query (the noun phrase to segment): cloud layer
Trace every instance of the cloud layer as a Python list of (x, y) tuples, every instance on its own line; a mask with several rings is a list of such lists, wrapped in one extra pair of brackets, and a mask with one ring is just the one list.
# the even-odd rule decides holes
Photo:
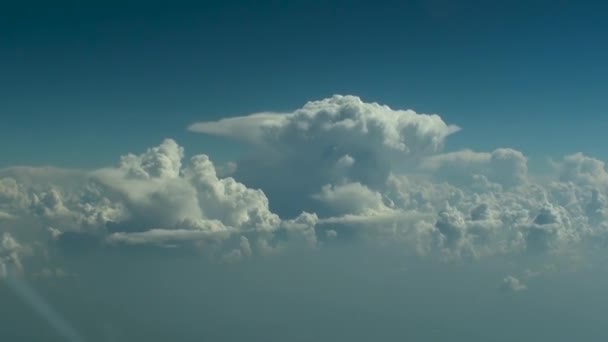
[[(23, 257), (38, 257), (51, 264), (53, 252), (86, 246), (100, 249), (155, 247), (196, 251), (224, 261), (234, 261), (254, 255), (273, 253), (292, 245), (316, 247), (355, 240), (397, 246), (420, 256), (444, 260), (485, 258), (495, 256), (556, 255), (603, 244), (608, 226), (606, 203), (608, 175), (602, 162), (579, 153), (553, 162), (554, 173), (540, 177), (529, 174), (526, 155), (519, 151), (504, 147), (490, 152), (463, 151), (441, 152), (445, 139), (459, 128), (444, 122), (438, 115), (418, 114), (410, 110), (397, 110), (375, 103), (366, 103), (354, 96), (336, 96), (311, 102), (290, 113), (266, 113), (192, 124), (189, 130), (246, 141), (250, 154), (243, 160), (237, 161), (233, 177), (220, 178), (213, 163), (204, 153), (185, 159), (185, 150), (170, 138), (140, 154), (129, 154), (120, 158), (117, 166), (93, 170), (69, 170), (46, 168), (12, 168), (0, 170), (0, 217), (2, 240), (0, 247), (0, 274), (5, 274), (9, 264), (21, 270)], [(511, 278), (505, 278), (510, 288), (522, 288)]]
[(235, 177), (246, 183), (261, 187), (270, 199), (270, 205), (281, 215), (293, 215), (303, 209), (319, 215), (318, 231), (329, 229), (349, 235), (355, 232), (368, 238), (399, 241), (423, 254), (454, 258), (475, 258), (499, 254), (511, 255), (545, 253), (562, 253), (587, 243), (594, 244), (605, 232), (607, 223), (605, 219), (606, 173), (603, 162), (579, 153), (553, 163), (554, 173), (546, 175), (529, 174), (527, 158), (522, 152), (509, 148), (502, 148), (489, 152), (465, 150), (442, 153), (443, 140), (458, 130), (457, 126), (447, 124), (437, 115), (418, 114), (410, 110), (396, 110), (374, 103), (366, 103), (354, 96), (336, 96), (324, 100), (311, 102), (291, 113), (267, 113), (193, 124), (190, 130), (247, 141), (251, 150), (250, 157), (238, 163)]

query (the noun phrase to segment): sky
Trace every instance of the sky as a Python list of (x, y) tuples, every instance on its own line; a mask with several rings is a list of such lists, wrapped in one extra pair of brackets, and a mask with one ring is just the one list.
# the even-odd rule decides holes
[(454, 341), (605, 341), (603, 315), (607, 309), (608, 184), (605, 107), (608, 51), (606, 5), (595, 1), (511, 1), (505, 2), (422, 0), (418, 1), (112, 1), (16, 2), (3, 6), (0, 16), (0, 299), (0, 340), (55, 341), (367, 341), (371, 340)]
[[(608, 52), (604, 37), (607, 27), (603, 15), (607, 7), (600, 2), (560, 1), (510, 1), (506, 3), (436, 0), (387, 2), (311, 1), (266, 1), (142, 2), (65, 2), (14, 2), (2, 8), (0, 58), (2, 116), (10, 121), (1, 130), (2, 166), (58, 164), (71, 167), (97, 167), (112, 162), (115, 155), (147, 147), (166, 137), (176, 138), (186, 146), (198, 149), (217, 142), (188, 134), (184, 128), (194, 121), (241, 115), (262, 111), (284, 111), (298, 108), (308, 101), (338, 94), (359, 96), (368, 101), (425, 113), (438, 113), (448, 122), (462, 126), (467, 133), (454, 137), (450, 147), (490, 148), (511, 147), (539, 157), (584, 151), (600, 158), (608, 157), (601, 147), (601, 135), (607, 124), (602, 115)], [(213, 148), (218, 158), (239, 149)]]

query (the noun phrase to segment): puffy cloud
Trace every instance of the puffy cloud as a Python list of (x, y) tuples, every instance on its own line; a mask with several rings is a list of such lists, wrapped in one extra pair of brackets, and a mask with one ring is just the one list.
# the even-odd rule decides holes
[(466, 150), (436, 155), (426, 158), (422, 164), (422, 169), (432, 171), (434, 176), (440, 181), (447, 181), (456, 185), (464, 185), (473, 183), (481, 176), (486, 178), (490, 181), (505, 186), (515, 186), (520, 185), (526, 182), (528, 170), (527, 163), (527, 158), (520, 152), (512, 149), (502, 148), (489, 153)]
[(502, 287), (505, 290), (513, 292), (519, 292), (527, 289), (527, 286), (520, 281), (519, 279), (509, 275), (503, 279)]
[(337, 238), (338, 234), (335, 230), (331, 229), (326, 231), (326, 236), (331, 239)]
[(185, 168), (181, 168), (181, 158), (184, 150), (171, 140), (166, 140), (160, 147), (151, 149), (141, 156), (130, 155), (127, 163), (122, 162), (118, 169), (104, 169), (93, 172), (91, 179), (101, 187), (108, 198), (123, 205), (127, 214), (126, 220), (132, 223), (134, 229), (157, 227), (170, 228), (202, 225), (209, 221), (216, 221), (227, 227), (271, 231), (277, 228), (280, 221), (277, 215), (270, 212), (265, 194), (260, 190), (251, 189), (231, 178), (218, 178), (214, 165), (206, 155), (197, 155), (191, 158), (190, 162)]
[[(604, 195), (599, 191), (556, 181), (545, 184), (535, 184), (529, 181), (516, 187), (505, 188), (493, 182), (482, 189), (470, 185), (458, 186), (443, 182), (437, 183), (434, 174), (427, 178), (400, 175), (390, 177), (384, 190), (373, 190), (354, 184), (327, 186), (315, 198), (324, 200), (333, 217), (321, 217), (320, 222), (324, 226), (338, 225), (343, 229), (346, 224), (353, 231), (366, 231), (365, 235), (401, 241), (423, 254), (437, 253), (448, 258), (458, 257), (475, 258), (499, 254), (540, 253), (559, 253), (566, 252), (584, 241), (593, 241), (606, 233)], [(331, 207), (335, 202), (339, 211)]]
[(4, 232), (0, 240), (0, 279), (6, 277), (10, 272), (14, 272), (21, 273), (23, 269), (21, 258), (24, 251), (24, 248), (10, 233)]
[(28, 199), (26, 195), (23, 191), (21, 185), (13, 178), (5, 177), (7, 178), (0, 178), (0, 206), (4, 207), (6, 211), (15, 208), (19, 208), (24, 206), (28, 204)]
[[(437, 253), (447, 258), (460, 257), (480, 258), (486, 255), (528, 253), (559, 253), (583, 241), (595, 238), (606, 230), (606, 172), (601, 161), (578, 154), (566, 157), (557, 165), (558, 175), (529, 175), (527, 157), (519, 151), (502, 147), (491, 152), (477, 152), (469, 150), (441, 153), (446, 136), (458, 130), (435, 115), (418, 114), (408, 110), (396, 110), (374, 103), (366, 103), (353, 96), (335, 96), (324, 100), (310, 102), (290, 113), (266, 113), (193, 124), (190, 129), (197, 132), (231, 138), (248, 143), (253, 150), (250, 156), (239, 162), (234, 177), (247, 184), (262, 188), (268, 196), (270, 207), (283, 216), (294, 216), (303, 211), (314, 212), (319, 217), (315, 230), (336, 231), (338, 239), (358, 235), (369, 238), (399, 241), (423, 254)], [(325, 233), (322, 237), (328, 238), (333, 233)]]
[(288, 238), (292, 241), (304, 241), (309, 246), (316, 246), (318, 241), (315, 227), (319, 221), (317, 215), (314, 213), (303, 212), (294, 219), (292, 219), (283, 221), (281, 227), (287, 234)]
[(359, 147), (380, 149), (382, 146), (404, 152), (411, 152), (427, 150), (434, 151), (438, 149), (448, 135), (458, 130), (457, 126), (448, 126), (438, 115), (420, 115), (411, 110), (396, 110), (374, 103), (365, 103), (358, 97), (336, 95), (327, 99), (309, 102), (302, 108), (290, 113), (259, 113), (248, 116), (225, 119), (215, 122), (202, 122), (191, 125), (189, 129), (196, 132), (241, 139), (254, 143), (271, 146), (286, 139), (292, 142), (288, 149), (299, 149), (298, 144), (310, 143), (327, 145), (329, 147), (343, 148), (345, 143), (350, 142)]
[(338, 185), (325, 185), (319, 193), (313, 195), (313, 198), (318, 200), (323, 203), (325, 207), (334, 215), (355, 214), (363, 214), (373, 212), (387, 211), (390, 210), (385, 204), (380, 193), (371, 190), (360, 183), (357, 182)]
[[(150, 149), (141, 156), (130, 155), (126, 164), (123, 159), (119, 168), (99, 170), (93, 173), (92, 180), (98, 183), (109, 198), (124, 205), (127, 215), (125, 219), (136, 230), (160, 227), (164, 229), (183, 229), (210, 231), (222, 231), (231, 228), (243, 230), (273, 231), (279, 226), (280, 220), (277, 215), (271, 213), (268, 207), (268, 200), (262, 191), (251, 189), (231, 178), (218, 178), (214, 165), (205, 154), (193, 156), (186, 167), (181, 168), (181, 160), (184, 150), (171, 140), (166, 140), (157, 148)], [(160, 230), (153, 234), (156, 239), (160, 236), (167, 237)]]
[(120, 164), (120, 168), (126, 171), (127, 176), (140, 179), (148, 179), (152, 177), (157, 178), (178, 178), (181, 167), (181, 161), (184, 155), (184, 149), (171, 139), (165, 139), (159, 146), (148, 149), (144, 154), (138, 155), (131, 154), (121, 157)]
[(562, 181), (573, 182), (577, 184), (601, 187), (605, 189), (608, 184), (608, 174), (606, 171), (604, 162), (597, 159), (586, 156), (581, 153), (576, 153), (576, 154), (565, 156), (561, 162), (555, 163), (560, 173), (558, 178)]
[[(190, 129), (197, 132), (227, 137), (248, 142), (253, 149), (251, 157), (240, 161), (234, 176), (247, 184), (264, 189), (270, 198), (276, 199), (276, 203), (271, 204), (281, 215), (292, 216), (303, 210), (317, 210), (319, 205), (308, 196), (327, 184), (335, 184), (341, 181), (358, 182), (366, 186), (377, 186), (384, 183), (393, 166), (439, 150), (443, 145), (445, 138), (459, 129), (455, 126), (448, 125), (437, 115), (418, 114), (411, 110), (397, 110), (375, 103), (365, 103), (359, 97), (337, 95), (327, 99), (309, 102), (301, 108), (289, 113), (266, 113), (220, 120), (215, 122), (202, 122), (191, 125)], [(287, 198), (295, 196), (308, 197), (297, 205)]]
[[(250, 188), (230, 177), (222, 178), (218, 177), (215, 167), (206, 155), (194, 155), (186, 165), (182, 165), (184, 150), (173, 140), (167, 139), (158, 146), (149, 149), (140, 155), (130, 154), (121, 158), (119, 166), (89, 171), (53, 171), (53, 175), (46, 175), (43, 171), (32, 169), (20, 176), (19, 172), (9, 169), (0, 171), (0, 201), (1, 219), (10, 219), (12, 228), (18, 235), (34, 242), (47, 243), (55, 242), (60, 248), (82, 248), (77, 246), (123, 246), (148, 245), (169, 247), (183, 245), (232, 244), (233, 238), (240, 236), (238, 251), (243, 257), (251, 256), (255, 252), (245, 234), (258, 240), (267, 240), (265, 247), (273, 248), (275, 232), (284, 231), (294, 238), (300, 236), (312, 244), (316, 243), (316, 214), (304, 214), (292, 220), (282, 220), (269, 210), (269, 202), (263, 191)], [(21, 266), (19, 248), (11, 234), (5, 232), (1, 255), (3, 268), (10, 263)], [(63, 174), (71, 174), (73, 181), (69, 181)], [(83, 243), (92, 239), (100, 243)], [(47, 252), (54, 248), (48, 245)]]
[(211, 219), (217, 219), (230, 226), (242, 227), (246, 225), (248, 228), (266, 231), (271, 231), (275, 229), (280, 221), (277, 215), (270, 212), (268, 206), (268, 200), (262, 190), (248, 188), (243, 184), (236, 181), (231, 177), (220, 179), (216, 176), (215, 168), (207, 156), (202, 155), (191, 158), (191, 167), (185, 171), (186, 176), (194, 186), (197, 191), (199, 203), (203, 203), (201, 209), (204, 216)]

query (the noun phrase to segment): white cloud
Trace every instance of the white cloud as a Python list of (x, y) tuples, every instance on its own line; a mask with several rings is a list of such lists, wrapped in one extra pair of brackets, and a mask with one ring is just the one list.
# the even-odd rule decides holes
[(199, 240), (218, 239), (226, 239), (231, 233), (230, 231), (221, 226), (210, 229), (151, 229), (141, 232), (117, 232), (110, 235), (106, 238), (107, 243), (115, 244), (120, 243), (130, 245), (145, 245), (149, 244), (162, 245), (173, 243), (186, 242), (195, 242)]
[(331, 229), (326, 231), (326, 235), (328, 238), (333, 239), (338, 237), (338, 233), (334, 230)]
[[(232, 178), (219, 178), (213, 164), (206, 155), (194, 155), (186, 165), (182, 165), (184, 150), (175, 141), (167, 139), (158, 146), (149, 149), (141, 155), (130, 154), (122, 158), (118, 166), (89, 171), (63, 171), (52, 169), (49, 176), (42, 170), (29, 169), (21, 175), (13, 169), (2, 170), (0, 181), (0, 207), (3, 219), (11, 219), (12, 230), (19, 236), (38, 242), (55, 242), (62, 246), (63, 240), (73, 238), (67, 232), (81, 234), (105, 241), (107, 246), (151, 245), (163, 246), (178, 246), (184, 244), (198, 244), (205, 240), (215, 244), (228, 243), (232, 236), (247, 234), (261, 240), (272, 239), (273, 232), (280, 230), (289, 231), (291, 236), (303, 235), (311, 244), (316, 242), (314, 215), (283, 221), (269, 209), (269, 203), (263, 191), (249, 188)], [(12, 236), (5, 233), (5, 245), (3, 251), (3, 267), (11, 260), (16, 264), (20, 259), (12, 248), (8, 253), (7, 241), (14, 241)], [(254, 252), (244, 235), (239, 248), (242, 256), (249, 256)], [(73, 180), (71, 184), (65, 174), (70, 174)], [(269, 248), (274, 243), (268, 242)]]
[(358, 182), (366, 186), (377, 186), (384, 183), (392, 167), (408, 160), (440, 150), (446, 137), (459, 129), (455, 126), (448, 125), (437, 115), (418, 114), (411, 110), (397, 110), (375, 103), (366, 103), (357, 97), (337, 95), (327, 99), (309, 102), (301, 108), (289, 113), (267, 113), (193, 124), (190, 129), (197, 132), (218, 135), (248, 142), (252, 148), (251, 157), (239, 162), (234, 177), (252, 186), (264, 189), (265, 193), (278, 202), (274, 204), (279, 214), (287, 216), (297, 215), (301, 210), (315, 210), (319, 207), (309, 198), (296, 207), (286, 196), (306, 197), (318, 191), (322, 186), (343, 181)]
[(409, 110), (396, 110), (374, 103), (365, 103), (358, 97), (336, 95), (327, 99), (309, 102), (302, 108), (290, 113), (260, 113), (247, 116), (224, 119), (214, 122), (203, 122), (192, 124), (189, 129), (196, 132), (247, 140), (249, 142), (261, 144), (269, 144), (286, 139), (292, 139), (301, 143), (323, 140), (328, 143), (344, 143), (347, 139), (355, 143), (354, 139), (361, 138), (369, 145), (375, 144), (406, 152), (426, 149), (435, 150), (441, 146), (445, 137), (459, 129), (455, 126), (447, 126), (438, 115), (421, 115)]
[(191, 131), (208, 134), (233, 138), (250, 143), (261, 143), (265, 140), (267, 135), (271, 135), (285, 125), (292, 115), (294, 114), (265, 112), (266, 113), (257, 113), (244, 117), (227, 118), (212, 122), (203, 122), (192, 124), (189, 128)]
[(178, 178), (181, 167), (181, 161), (184, 155), (184, 149), (173, 140), (169, 139), (165, 139), (159, 146), (148, 149), (145, 153), (138, 155), (131, 154), (121, 157), (120, 164), (120, 168), (127, 172), (127, 176), (139, 179), (160, 178)]
[(5, 278), (10, 272), (14, 272), (21, 273), (23, 269), (21, 258), (24, 251), (24, 247), (9, 233), (5, 232), (0, 239), (0, 279)]
[(6, 212), (0, 211), (0, 220), (8, 220), (16, 218), (13, 216), (15, 215), (10, 214)]
[(278, 225), (280, 220), (277, 215), (270, 212), (268, 200), (262, 190), (251, 189), (229, 177), (221, 179), (217, 177), (214, 166), (206, 155), (202, 155), (191, 158), (191, 165), (185, 172), (186, 176), (194, 186), (198, 195), (198, 202), (202, 204), (201, 209), (205, 218), (217, 219), (230, 226), (242, 227), (246, 226), (252, 229), (267, 231), (273, 231)]
[(311, 196), (315, 199), (323, 203), (324, 206), (331, 210), (332, 215), (357, 214), (364, 214), (372, 212), (385, 212), (391, 210), (383, 203), (383, 199), (380, 193), (372, 191), (368, 187), (357, 182), (337, 185), (327, 185), (323, 186), (320, 192)]
[(513, 292), (519, 292), (527, 289), (527, 286), (520, 281), (519, 279), (509, 275), (503, 279), (503, 289)]
[(304, 212), (294, 219), (283, 221), (282, 226), (288, 233), (292, 239), (298, 239), (302, 238), (311, 246), (315, 246), (317, 243), (317, 237), (315, 227), (318, 222), (318, 218), (316, 214)]
[(450, 182), (456, 185), (466, 185), (475, 181), (477, 177), (481, 176), (486, 177), (489, 181), (494, 182), (503, 186), (515, 186), (520, 185), (526, 182), (528, 170), (527, 163), (527, 159), (521, 152), (511, 149), (502, 148), (496, 150), (491, 153), (479, 152), (474, 152), (470, 150), (465, 150), (432, 156), (425, 159), (422, 164), (422, 169), (432, 171), (437, 180)]
[(559, 180), (566, 182), (573, 182), (580, 185), (584, 185), (600, 187), (604, 187), (608, 186), (608, 173), (605, 168), (605, 163), (597, 159), (586, 156), (581, 153), (576, 153), (576, 154), (565, 156), (562, 161), (555, 164), (559, 171)]
[(188, 226), (203, 227), (209, 222), (216, 222), (220, 225), (246, 230), (272, 231), (278, 227), (280, 220), (277, 215), (270, 212), (265, 194), (260, 190), (251, 189), (229, 177), (219, 179), (213, 164), (206, 155), (195, 155), (186, 167), (181, 168), (181, 159), (184, 150), (171, 140), (166, 140), (159, 148), (150, 149), (142, 156), (130, 155), (128, 164), (122, 163), (119, 169), (105, 169), (94, 172), (92, 179), (100, 184), (109, 198), (123, 204), (127, 213), (127, 220), (148, 227), (162, 227), (170, 229)]

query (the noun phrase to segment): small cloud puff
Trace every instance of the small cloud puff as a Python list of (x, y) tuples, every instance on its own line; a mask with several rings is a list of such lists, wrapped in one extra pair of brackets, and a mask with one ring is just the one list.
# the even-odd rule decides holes
[(523, 291), (527, 289), (527, 286), (524, 284), (518, 279), (510, 275), (504, 278), (502, 282), (502, 289), (506, 291), (515, 292), (519, 292)]

